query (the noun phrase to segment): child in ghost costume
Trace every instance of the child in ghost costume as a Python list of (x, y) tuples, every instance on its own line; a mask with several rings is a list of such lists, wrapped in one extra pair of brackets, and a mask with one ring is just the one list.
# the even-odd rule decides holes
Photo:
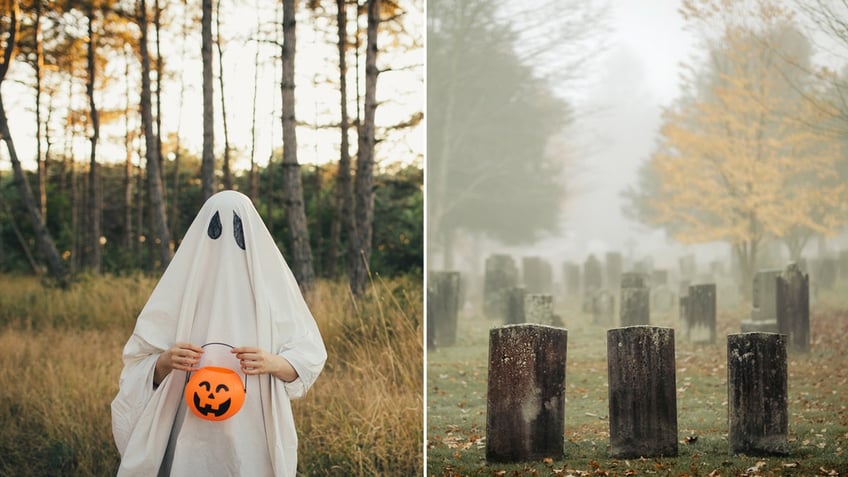
[[(303, 396), (320, 374), (327, 356), (320, 333), (291, 272), (251, 201), (244, 194), (225, 190), (208, 199), (189, 228), (174, 257), (138, 317), (133, 333), (124, 348), (118, 396), (112, 401), (112, 428), (121, 459), (118, 475), (149, 477), (159, 475), (190, 476), (294, 476), (297, 468), (297, 436), (289, 400)], [(246, 383), (244, 405), (234, 416), (222, 421), (203, 420), (188, 410), (183, 394), (190, 372), (207, 365), (232, 368)], [(227, 343), (232, 349), (206, 345), (211, 343)]]

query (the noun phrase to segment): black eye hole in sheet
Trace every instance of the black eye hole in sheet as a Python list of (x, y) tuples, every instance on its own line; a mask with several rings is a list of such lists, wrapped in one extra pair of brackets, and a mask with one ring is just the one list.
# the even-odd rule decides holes
[(222, 232), (222, 226), (220, 218), (219, 212), (216, 211), (209, 224), (207, 233), (211, 239), (217, 239), (221, 236)]
[(233, 216), (233, 222), (234, 234), (235, 240), (237, 244), (242, 250), (246, 250), (243, 228), (243, 224), (241, 219), (234, 211)]

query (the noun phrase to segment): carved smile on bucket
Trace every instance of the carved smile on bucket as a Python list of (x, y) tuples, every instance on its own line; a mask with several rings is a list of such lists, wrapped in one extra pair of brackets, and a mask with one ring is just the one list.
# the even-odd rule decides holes
[[(201, 398), (196, 391), (194, 394), (194, 405), (196, 410), (205, 416), (209, 416), (211, 414), (216, 417), (220, 417), (226, 414), (230, 407), (232, 399), (228, 398), (216, 407), (212, 407), (216, 396), (223, 391), (230, 391), (225, 384), (219, 384), (216, 388), (214, 393), (210, 392), (207, 396), (208, 401), (212, 401), (205, 404), (201, 404)], [(211, 390), (211, 386), (208, 381), (199, 382), (199, 387), (204, 387), (207, 391)]]

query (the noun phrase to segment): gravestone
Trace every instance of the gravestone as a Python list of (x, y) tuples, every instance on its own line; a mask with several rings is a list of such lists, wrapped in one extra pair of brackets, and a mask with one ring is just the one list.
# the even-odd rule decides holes
[(729, 428), (728, 439), (731, 454), (762, 455), (784, 455), (788, 453), (787, 434), (788, 430), (787, 367), (785, 335), (771, 333), (744, 333), (727, 335), (728, 381), (728, 414)]
[(651, 283), (650, 283), (652, 287), (657, 287), (668, 284), (668, 270), (664, 269), (653, 269), (651, 276)]
[(741, 332), (767, 332), (774, 333), (778, 332), (777, 325), (776, 298), (776, 283), (778, 276), (783, 272), (779, 269), (768, 269), (756, 272), (753, 278), (751, 319), (742, 321), (741, 326)]
[(789, 346), (796, 350), (803, 352), (809, 351), (810, 343), (809, 300), (809, 276), (802, 273), (796, 264), (790, 263), (782, 274), (778, 277), (776, 289), (776, 303), (777, 324), (779, 333), (786, 335)]
[(607, 330), (608, 356), (609, 410), (610, 441), (611, 455), (616, 458), (662, 457), (672, 457), (678, 454), (674, 330), (670, 328), (643, 326), (635, 326)]
[(615, 294), (605, 288), (596, 292), (593, 297), (592, 306), (593, 323), (606, 326), (610, 326), (614, 324), (615, 316)]
[(606, 288), (614, 288), (620, 283), (620, 279), (623, 268), (623, 263), (622, 254), (619, 252), (607, 252), (605, 258)]
[(524, 257), (522, 260), (522, 281), (528, 293), (552, 293), (553, 276), (551, 266), (547, 261), (540, 257)]
[(684, 327), (684, 334), (687, 340), (698, 343), (715, 343), (716, 335), (716, 284), (699, 284), (690, 286), (685, 303), (685, 312), (683, 321)]
[(838, 256), (839, 270), (839, 274), (840, 278), (844, 281), (848, 280), (848, 250), (841, 250)]
[(563, 270), (567, 296), (579, 296), (580, 292), (580, 267), (578, 264), (571, 262), (565, 262)]
[(668, 313), (672, 311), (676, 302), (676, 294), (666, 285), (661, 285), (652, 289), (650, 298), (651, 312), (664, 313)]
[(512, 287), (507, 293), (507, 299), (506, 324), (521, 324), (526, 322), (525, 315), (525, 301), (526, 289), (523, 287)]
[(506, 310), (506, 297), (507, 291), (518, 284), (518, 270), (512, 257), (504, 254), (496, 254), (487, 258), (485, 266), (483, 297), (484, 299), (483, 307), (484, 315), (491, 319), (496, 319), (505, 320)]
[(647, 325), (650, 321), (650, 292), (643, 274), (634, 272), (622, 273), (621, 279), (620, 318), (621, 326)]
[(431, 300), (427, 305), (433, 309), (434, 333), (434, 339), (436, 346), (451, 346), (455, 344), (460, 292), (460, 273), (455, 271), (438, 271), (430, 273), (428, 278), (431, 283), (432, 294), (430, 296)]
[(584, 263), (583, 270), (583, 299), (582, 310), (587, 313), (592, 312), (592, 305), (595, 293), (602, 288), (602, 273), (600, 263), (595, 256), (590, 254)]
[(584, 293), (591, 292), (601, 289), (603, 285), (602, 280), (602, 274), (601, 265), (597, 258), (592, 254), (590, 254), (585, 261), (583, 269), (583, 289)]
[(524, 307), (525, 323), (552, 325), (554, 319), (553, 306), (553, 296), (549, 294), (541, 294), (527, 293), (524, 297)]
[(684, 280), (692, 280), (696, 277), (697, 269), (695, 259), (695, 255), (690, 254), (679, 258), (680, 277)]
[(832, 290), (835, 284), (837, 276), (838, 264), (836, 259), (828, 257), (824, 257), (817, 262), (815, 278), (818, 285), (822, 290)]
[[(431, 350), (436, 348), (435, 335), (435, 325), (434, 313), (435, 307), (431, 306), (426, 306), (426, 342), (427, 350)], [(433, 303), (433, 292), (432, 288), (428, 286), (426, 290), (427, 298), (427, 303)]]
[(516, 462), (552, 458), (556, 460), (562, 457), (564, 438), (567, 330), (543, 325), (523, 324), (490, 329), (489, 347), (486, 430), (486, 459), (491, 462)]

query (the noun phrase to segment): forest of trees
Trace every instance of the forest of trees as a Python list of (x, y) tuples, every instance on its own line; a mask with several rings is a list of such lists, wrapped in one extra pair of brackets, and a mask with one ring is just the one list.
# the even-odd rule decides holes
[[(407, 116), (390, 123), (376, 121), (377, 104), (392, 107), (394, 90), (379, 95), (378, 77), (388, 73), (419, 71), (424, 67), (414, 53), (423, 49), (423, 40), (415, 28), (424, 21), (422, 0), (276, 1), (255, 12), (255, 24), (239, 38), (227, 38), (226, 22), (254, 4), (239, 0), (84, 0), (80, 1), (2, 0), (0, 7), (0, 131), (12, 169), (0, 179), (0, 270), (47, 272), (60, 284), (76, 273), (124, 273), (136, 270), (159, 271), (166, 267), (180, 239), (202, 202), (218, 189), (238, 189), (252, 197), (304, 290), (310, 289), (316, 277), (348, 277), (354, 294), (365, 291), (368, 271), (385, 274), (416, 273), (423, 267), (423, 166), (420, 154), (407, 144), (409, 131), (421, 123), (423, 103), (406, 110)], [(297, 35), (306, 20), (314, 36), (332, 53), (315, 77), (325, 93), (320, 99), (323, 116), (306, 121), (297, 116), (298, 86), (304, 82), (294, 69), (304, 55), (298, 48)], [(224, 55), (229, 46), (241, 42), (264, 46), (255, 48), (253, 84), (228, 84)], [(228, 114), (234, 89), (254, 93), (250, 144), (234, 144)], [(335, 131), (335, 157), (324, 157), (319, 166), (299, 160), (298, 135), (305, 131)], [(187, 89), (202, 89), (202, 107), (192, 111), (188, 122), (202, 124), (202, 150), (193, 151), (184, 137), (183, 100)], [(259, 157), (257, 130), (269, 118), (257, 117), (257, 106), (275, 102), (271, 123), (280, 130), (268, 156)], [(34, 157), (22, 156), (20, 146), (27, 138), (13, 135), (22, 120), (32, 122)], [(278, 89), (274, 97), (260, 96), (260, 69), (268, 62)], [(15, 104), (26, 102), (28, 114), (6, 115), (10, 96)], [(187, 81), (184, 70), (191, 61), (203, 65), (195, 81)], [(400, 144), (405, 157), (382, 157), (380, 148)], [(167, 102), (169, 97), (179, 99), (178, 112)], [(411, 87), (423, 95), (423, 78)], [(178, 124), (170, 131), (163, 123)]]

